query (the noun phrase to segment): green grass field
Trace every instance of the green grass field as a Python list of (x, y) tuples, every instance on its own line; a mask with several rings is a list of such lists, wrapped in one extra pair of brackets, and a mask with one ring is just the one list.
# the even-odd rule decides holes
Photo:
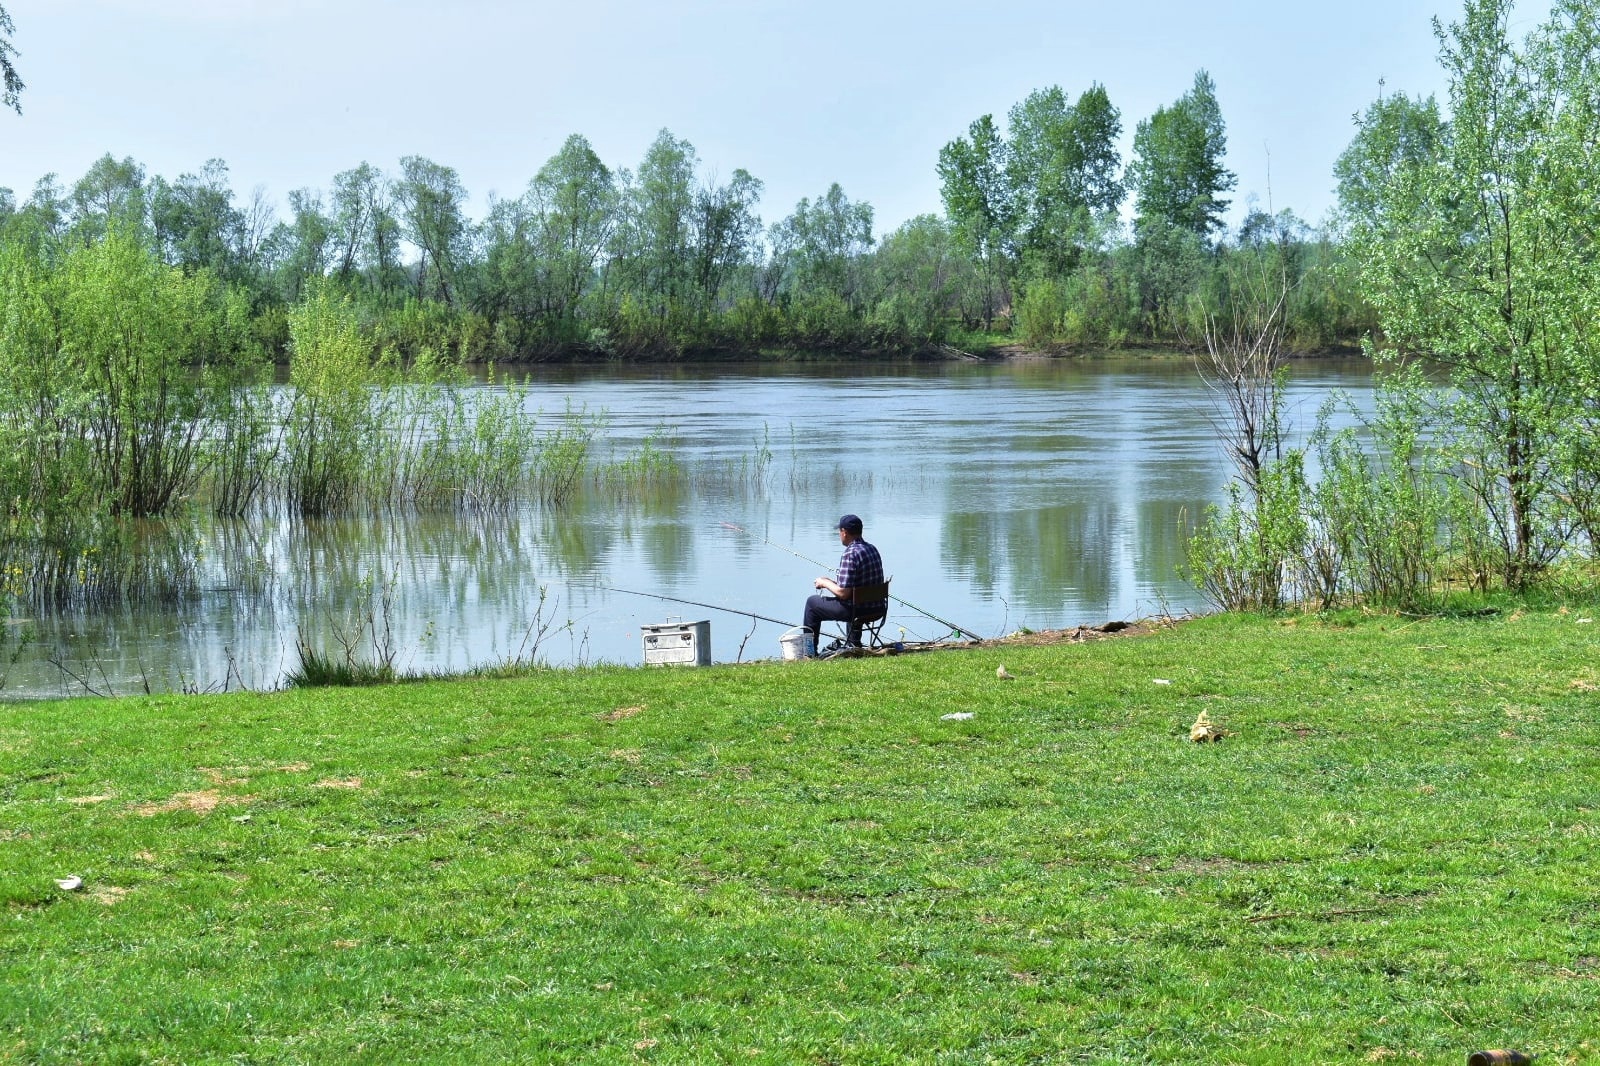
[[(1458, 619), (1209, 617), (1148, 637), (845, 661), (664, 670), (614, 668), (361, 689), (0, 706), (0, 1062), (86, 1062), (1453, 1062), (1484, 1046), (1538, 1051), (1546, 1063), (1600, 1060), (1600, 624), (1577, 608)], [(1202, 709), (1231, 733), (1222, 744), (1188, 744), (1188, 727)]]

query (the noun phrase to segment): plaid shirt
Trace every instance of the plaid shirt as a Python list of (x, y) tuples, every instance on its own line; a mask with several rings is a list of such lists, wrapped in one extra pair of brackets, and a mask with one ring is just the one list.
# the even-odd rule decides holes
[[(858, 538), (846, 547), (839, 564), (836, 581), (843, 589), (884, 584), (885, 580), (881, 557), (876, 547)], [(873, 603), (854, 604), (856, 608), (876, 606), (884, 601)]]

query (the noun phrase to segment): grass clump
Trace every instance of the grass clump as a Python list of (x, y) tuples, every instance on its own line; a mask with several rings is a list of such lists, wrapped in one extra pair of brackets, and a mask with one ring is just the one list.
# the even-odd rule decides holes
[(347, 654), (343, 656), (316, 648), (302, 639), (296, 645), (300, 664), (286, 675), (285, 681), (291, 688), (356, 687), (392, 683), (398, 678), (392, 662), (362, 660)]
[[(1594, 924), (1597, 632), (1592, 607), (1416, 619), (1347, 611), (1335, 620), (1218, 615), (1147, 638), (833, 662), (671, 670), (601, 668), (385, 687), (0, 707), (0, 1047), (19, 1061), (385, 1060), (883, 1062), (1281, 1062), (1458, 1061), (1472, 1048), (1509, 1045), (1567, 1062), (1600, 1058), (1591, 1022), (1600, 961)], [(1188, 727), (1202, 709), (1229, 734), (1222, 745), (1187, 744)]]

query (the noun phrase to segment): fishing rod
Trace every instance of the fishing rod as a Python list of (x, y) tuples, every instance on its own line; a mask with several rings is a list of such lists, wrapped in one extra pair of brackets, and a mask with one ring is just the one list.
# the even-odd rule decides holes
[[(802, 554), (784, 545), (774, 542), (767, 538), (763, 537), (763, 543), (778, 549), (799, 559), (826, 570), (829, 565)], [(731, 529), (750, 536), (757, 536), (745, 528), (726, 521), (719, 522), (723, 527)]]
[[(976, 640), (983, 639), (972, 631), (957, 625), (899, 597), (890, 594), (889, 599), (949, 628), (954, 634)], [(762, 536), (763, 543), (785, 552), (797, 558), (824, 569), (828, 568), (827, 564), (817, 561), (786, 546)], [(723, 520), (720, 525), (753, 537), (758, 535), (742, 527)]]
[(630, 595), (653, 598), (669, 602), (700, 607), (740, 615), (789, 627), (797, 627), (796, 623), (769, 617), (752, 612), (660, 594), (629, 590), (597, 584), (591, 587), (601, 590)]

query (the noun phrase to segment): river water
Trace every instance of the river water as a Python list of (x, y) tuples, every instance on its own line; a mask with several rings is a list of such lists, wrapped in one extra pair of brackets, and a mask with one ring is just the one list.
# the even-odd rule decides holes
[[(860, 370), (748, 367), (547, 370), (536, 372), (533, 402), (545, 413), (573, 407), (606, 414), (599, 459), (624, 456), (663, 428), (689, 477), (676, 488), (626, 500), (598, 491), (560, 510), (531, 505), (505, 513), (396, 515), (311, 523), (268, 518), (205, 525), (199, 592), (179, 604), (11, 620), (0, 675), (0, 695), (10, 697), (278, 686), (297, 662), (297, 639), (334, 651), (372, 620), (403, 671), (448, 671), (533, 657), (557, 665), (641, 662), (641, 624), (709, 619), (714, 661), (777, 657), (784, 625), (602, 588), (654, 593), (798, 623), (812, 580), (838, 561), (837, 518), (846, 511), (861, 515), (894, 583), (887, 634), (909, 640), (941, 638), (950, 631), (928, 613), (984, 636), (1207, 608), (1179, 571), (1187, 524), (1224, 495), (1231, 470), (1215, 435), (1212, 397), (1183, 358), (1142, 356), (1089, 360), (872, 367)], [(1292, 368), (1286, 414), (1295, 434), (1309, 433), (1323, 400), (1336, 388), (1365, 410), (1372, 400), (1369, 363), (1350, 359), (1298, 361)]]

